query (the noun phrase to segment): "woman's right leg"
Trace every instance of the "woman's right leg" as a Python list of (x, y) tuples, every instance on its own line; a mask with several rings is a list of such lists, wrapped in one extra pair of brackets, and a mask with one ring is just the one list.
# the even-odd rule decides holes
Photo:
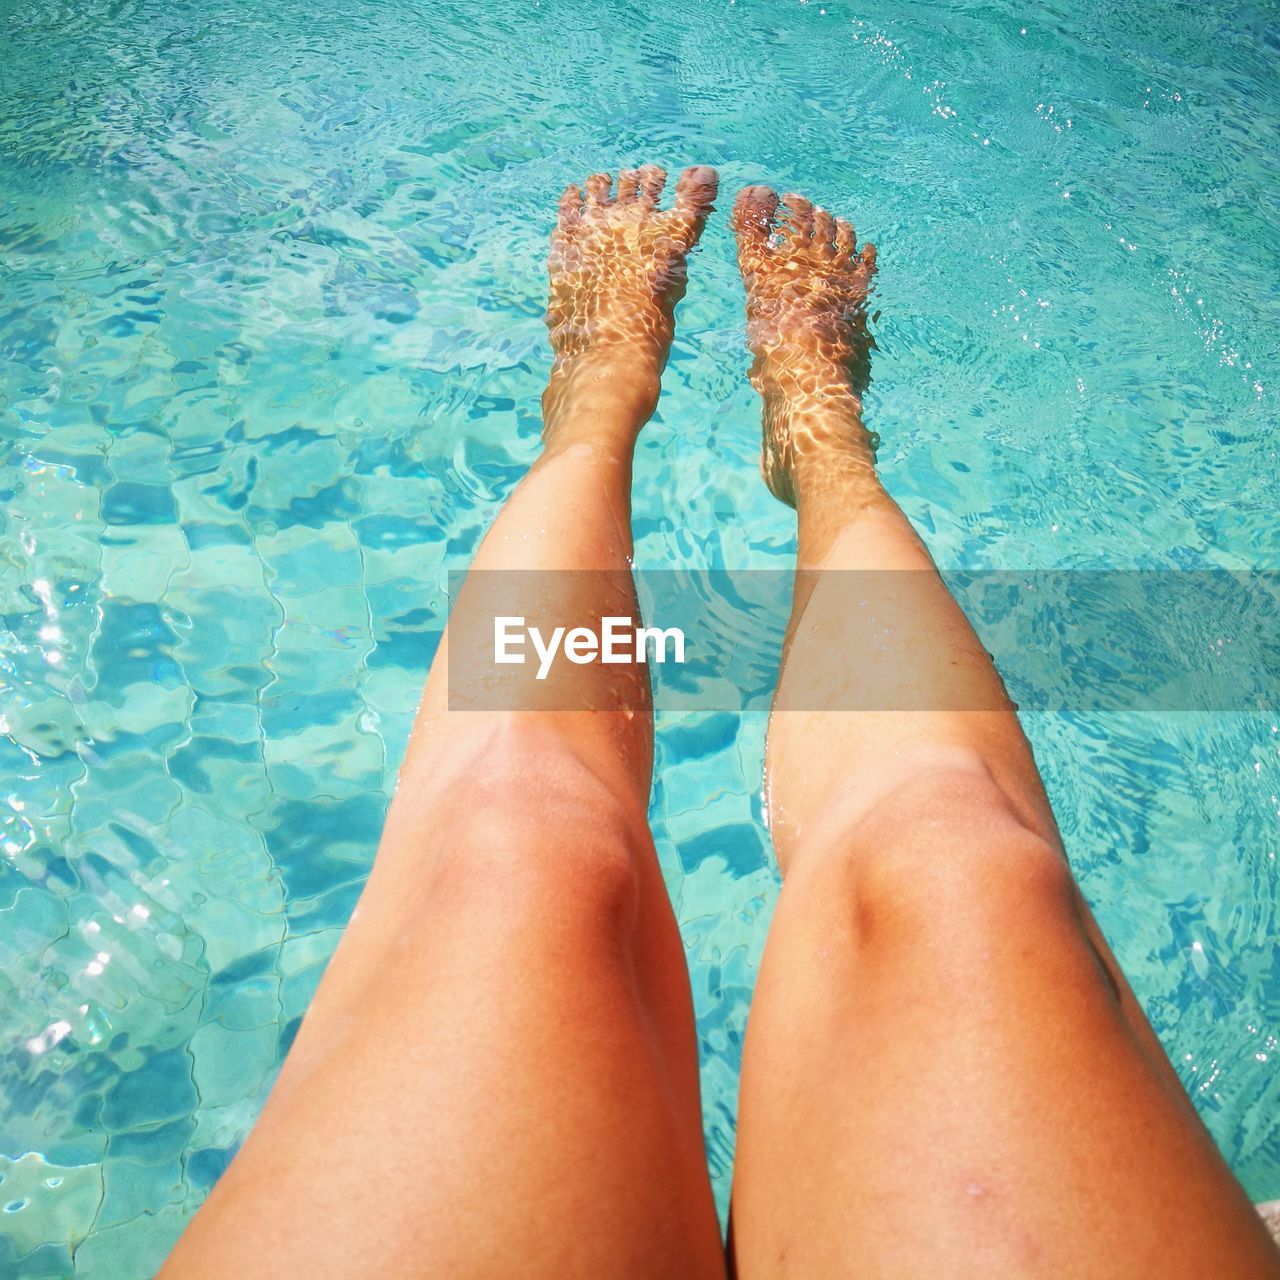
[[(908, 522), (878, 483), (857, 392), (857, 366), (868, 350), (858, 317), (874, 263), (871, 251), (855, 254), (851, 228), (791, 196), (789, 227), (772, 243), (773, 193), (752, 187), (735, 210), (758, 387), (765, 398), (765, 476), (774, 492), (798, 506), (800, 575), (768, 749), (770, 819), (784, 881), (753, 1005), (745, 1050), (731, 1235), (738, 1277), (978, 1277), (1278, 1277), (1280, 1256), (1196, 1115), (1074, 885), (1030, 750), (991, 663)], [(855, 583), (846, 571), (876, 571)]]

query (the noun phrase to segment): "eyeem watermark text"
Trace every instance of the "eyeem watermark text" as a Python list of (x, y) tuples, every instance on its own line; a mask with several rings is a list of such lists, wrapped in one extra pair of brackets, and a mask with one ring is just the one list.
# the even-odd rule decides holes
[(525, 664), (530, 645), (538, 661), (537, 680), (545, 680), (560, 652), (572, 663), (583, 666), (597, 661), (606, 664), (640, 664), (648, 662), (666, 663), (669, 645), (674, 663), (685, 663), (685, 634), (679, 627), (665, 628), (637, 626), (629, 616), (607, 616), (602, 618), (598, 632), (584, 626), (572, 627), (556, 626), (546, 635), (539, 627), (527, 625), (524, 616), (497, 616), (494, 620), (494, 664)]
[[(1172, 570), (943, 570), (944, 580), (994, 659), (1006, 687), (958, 694), (944, 681), (917, 681), (908, 669), (912, 646), (897, 650), (889, 638), (908, 624), (918, 579), (932, 581), (933, 570), (834, 570), (808, 574), (802, 599), (812, 629), (810, 642), (788, 652), (787, 678), (780, 678), (790, 613), (796, 601), (792, 570), (638, 569), (612, 570), (471, 570), (450, 575), (448, 706), (469, 711), (577, 710), (621, 706), (643, 712), (764, 714), (771, 711), (999, 710), (1011, 699), (1023, 713), (1226, 713), (1275, 718), (1280, 711), (1280, 571)], [(386, 661), (399, 663), (398, 626), (389, 629)]]

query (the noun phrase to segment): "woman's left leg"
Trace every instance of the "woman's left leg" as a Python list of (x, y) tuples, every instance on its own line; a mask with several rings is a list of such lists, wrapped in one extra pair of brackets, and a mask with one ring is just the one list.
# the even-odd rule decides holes
[[(694, 1025), (684, 953), (646, 825), (653, 739), (646, 681), (632, 666), (561, 664), (536, 690), (549, 710), (452, 708), (448, 634), (434, 662), (372, 875), (257, 1126), (166, 1264), (164, 1277), (466, 1277), (722, 1277), (725, 1265), (703, 1152)], [(660, 170), (621, 175), (616, 198), (603, 174), (566, 193), (553, 246), (551, 326), (558, 361), (545, 399), (546, 449), (488, 533), (474, 571), (542, 571), (530, 597), (536, 608), (570, 623), (636, 611), (629, 573), (631, 456), (636, 434), (655, 406), (685, 260), (714, 198), (714, 172), (690, 169), (680, 181), (673, 211), (659, 212)], [(454, 694), (467, 693), (469, 657), (452, 622)]]

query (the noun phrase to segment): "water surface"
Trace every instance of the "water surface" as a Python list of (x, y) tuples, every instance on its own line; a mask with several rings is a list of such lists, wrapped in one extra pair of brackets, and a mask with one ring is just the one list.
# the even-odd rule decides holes
[[(567, 180), (625, 162), (714, 163), (727, 193), (752, 180), (799, 188), (855, 221), (881, 250), (871, 422), (881, 434), (883, 477), (944, 565), (967, 569), (1280, 567), (1275, 432), (1280, 135), (1272, 5), (1166, 4), (754, 0), (503, 4), (0, 0), (0, 431), (3, 435), (0, 949), (0, 1274), (126, 1280), (149, 1275), (246, 1135), (366, 875), (423, 674), (443, 623), (447, 570), (460, 567), (537, 447), (545, 244), (555, 197)], [(1214, 1136), (1254, 1197), (1280, 1196), (1280, 993), (1276, 853), (1280, 840), (1280, 716), (1065, 713), (1027, 718), (1084, 889)], [(699, 1018), (709, 1155), (721, 1205), (727, 1192), (742, 1028), (776, 883), (759, 820), (760, 723), (717, 710), (662, 725), (652, 819), (687, 943)], [(794, 555), (793, 518), (757, 480), (758, 412), (744, 377), (742, 294), (723, 217), (697, 251), (659, 416), (642, 438), (636, 477), (637, 560), (651, 567), (781, 568)]]

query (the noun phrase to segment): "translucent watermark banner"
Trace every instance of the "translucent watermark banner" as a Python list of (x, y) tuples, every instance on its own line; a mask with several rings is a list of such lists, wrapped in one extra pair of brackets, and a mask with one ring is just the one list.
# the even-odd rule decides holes
[[(1280, 572), (1124, 570), (1003, 571), (791, 571), (702, 569), (617, 571), (473, 571), (450, 575), (449, 706), (456, 710), (577, 710), (766, 712), (772, 707), (805, 711), (990, 710), (1012, 704), (1031, 711), (1268, 712), (1280, 708)], [(1004, 684), (987, 678), (981, 650), (989, 654)]]

